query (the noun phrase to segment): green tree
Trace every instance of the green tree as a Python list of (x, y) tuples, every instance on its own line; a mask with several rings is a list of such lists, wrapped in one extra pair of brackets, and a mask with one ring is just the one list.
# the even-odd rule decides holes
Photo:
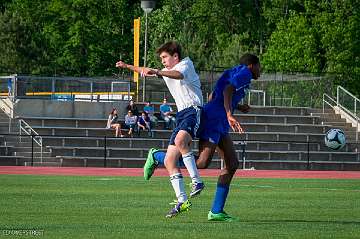
[(132, 56), (129, 54), (132, 44), (130, 35), (131, 29), (131, 12), (127, 11), (128, 6), (125, 0), (107, 1), (94, 0), (90, 1), (84, 0), (69, 1), (57, 0), (53, 0), (48, 7), (48, 14), (49, 19), (48, 23), (44, 28), (44, 34), (53, 54), (54, 64), (58, 74), (85, 75), (108, 75), (114, 71), (114, 63), (118, 58), (128, 59)]
[[(260, 27), (259, 14), (260, 6), (258, 1), (246, 1), (234, 0), (224, 1), (216, 0), (182, 1), (176, 0), (174, 1), (163, 1), (164, 6), (159, 6), (150, 16), (150, 43), (153, 48), (169, 40), (178, 40), (183, 46), (184, 52), (192, 58), (198, 68), (209, 69), (213, 66), (227, 66), (237, 64), (240, 57), (245, 51), (259, 52), (261, 39), (259, 41)], [(150, 63), (155, 64), (153, 58)]]
[[(43, 44), (43, 39), (39, 31), (42, 27), (43, 15), (41, 11), (46, 6), (46, 2), (38, 0), (31, 1), (25, 0), (23, 1), (15, 0), (5, 6), (8, 6), (0, 16), (0, 71), (8, 73), (19, 73), (36, 74), (44, 71), (47, 67), (44, 60), (47, 55), (46, 45)], [(31, 11), (27, 10), (33, 6), (38, 6)]]
[(315, 34), (311, 27), (310, 23), (306, 16), (301, 14), (292, 13), (291, 17), (282, 20), (278, 23), (276, 31), (271, 36), (266, 52), (263, 57), (263, 62), (264, 68), (270, 71), (285, 71), (289, 72), (293, 71), (308, 72), (320, 72), (320, 67), (319, 50), (317, 47), (317, 43)]
[(360, 3), (349, 0), (343, 1), (324, 1), (316, 2), (308, 1), (307, 6), (310, 12), (314, 14), (313, 27), (317, 29), (318, 37), (320, 40), (323, 62), (323, 72), (335, 73), (339, 75), (338, 83), (350, 89), (358, 89), (353, 92), (359, 96), (360, 96), (360, 46), (359, 42), (360, 36)]
[(108, 75), (117, 71), (113, 64), (120, 58), (127, 60), (132, 59), (132, 27), (133, 13), (135, 8), (133, 2), (129, 3), (125, 0), (107, 1), (93, 0), (89, 1), (81, 0), (49, 0), (45, 1), (15, 0), (6, 5), (4, 13), (0, 15), (0, 39), (5, 43), (0, 45), (0, 69), (4, 72), (13, 72), (29, 74), (60, 75), (90, 76), (99, 75)]

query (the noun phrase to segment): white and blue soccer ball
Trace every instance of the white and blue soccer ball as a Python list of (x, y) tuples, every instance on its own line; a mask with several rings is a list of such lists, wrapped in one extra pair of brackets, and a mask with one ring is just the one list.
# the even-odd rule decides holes
[(325, 145), (331, 149), (336, 150), (343, 148), (346, 143), (346, 139), (345, 134), (341, 129), (331, 129), (326, 133), (325, 138)]

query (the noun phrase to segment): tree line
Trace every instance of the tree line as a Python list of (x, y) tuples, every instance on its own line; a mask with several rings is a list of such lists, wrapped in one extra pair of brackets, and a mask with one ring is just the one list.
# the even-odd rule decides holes
[[(159, 67), (159, 62), (155, 53), (156, 47), (169, 40), (176, 40), (182, 44), (184, 53), (192, 58), (198, 69), (210, 70), (216, 67), (228, 67), (236, 64), (243, 53), (250, 52), (260, 55), (264, 72), (307, 72), (317, 74), (336, 74), (338, 82), (359, 95), (360, 87), (360, 2), (356, 0), (344, 0), (340, 1), (330, 0), (157, 0), (156, 7), (148, 16), (148, 66)], [(0, 4), (0, 70), (3, 74), (14, 73), (56, 76), (66, 75), (77, 76), (107, 76), (119, 72), (113, 65), (119, 59), (129, 62), (133, 62), (133, 19), (141, 16), (141, 56), (143, 56), (145, 23), (144, 14), (140, 6), (140, 0), (3, 0)]]

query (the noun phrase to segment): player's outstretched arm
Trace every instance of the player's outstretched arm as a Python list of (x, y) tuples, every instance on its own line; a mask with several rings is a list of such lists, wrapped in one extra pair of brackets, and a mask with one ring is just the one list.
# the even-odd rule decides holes
[(116, 64), (116, 67), (119, 68), (128, 69), (135, 72), (141, 73), (142, 69), (142, 67), (132, 66), (134, 65), (126, 64), (126, 63), (122, 61), (118, 61)]
[(116, 67), (126, 69), (128, 69), (132, 71), (137, 72), (141, 74), (141, 76), (154, 77), (154, 76), (163, 77), (163, 76), (173, 79), (181, 80), (185, 77), (180, 72), (175, 70), (165, 71), (161, 71), (161, 70), (144, 67), (139, 67), (124, 63), (125, 62), (119, 61), (116, 63)]
[(183, 74), (178, 71), (174, 70), (164, 71), (156, 69), (149, 69), (152, 70), (148, 73), (154, 74), (159, 77), (163, 77), (164, 76), (173, 79), (178, 80), (182, 80), (184, 78)]
[(155, 71), (155, 70), (150, 68), (144, 67), (139, 67), (131, 65), (121, 61), (119, 61), (116, 63), (116, 67), (126, 69), (128, 69), (132, 71), (137, 72), (141, 74), (141, 76), (145, 76), (150, 77), (156, 76)]

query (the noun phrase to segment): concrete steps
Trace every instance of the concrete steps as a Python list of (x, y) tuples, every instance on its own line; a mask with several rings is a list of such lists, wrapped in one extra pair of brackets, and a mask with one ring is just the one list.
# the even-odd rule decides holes
[[(247, 158), (252, 159), (267, 159), (276, 160), (280, 159), (285, 160), (304, 160), (309, 156), (312, 160), (323, 161), (327, 160), (331, 161), (336, 158), (345, 161), (358, 161), (359, 154), (356, 152), (332, 151), (307, 151), (307, 149), (302, 150), (298, 149), (290, 150), (279, 149), (279, 150), (274, 149), (270, 150), (264, 149), (252, 149), (246, 147)], [(55, 156), (59, 155), (68, 156), (91, 157), (104, 157), (105, 152), (103, 147), (75, 147), (71, 146), (67, 147), (63, 147), (49, 146), (48, 148), (50, 151), (51, 156)], [(128, 148), (110, 147), (106, 147), (106, 157), (115, 157), (146, 158), (148, 152), (148, 148)], [(242, 149), (237, 149), (236, 151), (238, 154), (242, 152)], [(216, 154), (215, 158), (219, 157)], [(195, 149), (194, 152), (198, 152)]]
[[(111, 138), (106, 140), (106, 147), (111, 148), (166, 148), (168, 144), (168, 139), (163, 139), (149, 138), (145, 140), (142, 138)], [(76, 148), (85, 147), (95, 147), (104, 148), (105, 143), (104, 139), (95, 137), (91, 138), (73, 137), (50, 137), (48, 138), (44, 138), (44, 143), (48, 148), (55, 147), (72, 147)], [(308, 145), (307, 141), (297, 142), (286, 142), (257, 140), (247, 141), (246, 148), (250, 150), (258, 150), (279, 151), (283, 150), (288, 151), (300, 150), (301, 151), (307, 151)], [(309, 142), (309, 151), (327, 151), (329, 150), (322, 141), (318, 142)], [(357, 148), (360, 148), (360, 144), (353, 143), (349, 143), (339, 151), (348, 152), (346, 151), (355, 152)], [(193, 140), (193, 147), (198, 149), (198, 140)], [(237, 147), (236, 144), (243, 141), (234, 141), (235, 147)]]
[(26, 159), (22, 156), (18, 156), (10, 155), (12, 156), (5, 155), (7, 156), (1, 155), (0, 156), (0, 166), (21, 166), (25, 165), (25, 163)]
[[(261, 169), (321, 169), (360, 170), (359, 149), (359, 144), (355, 142), (355, 130), (331, 110), (314, 109), (303, 107), (296, 108), (286, 107), (253, 107), (249, 114), (235, 113), (246, 132), (246, 134), (230, 133), (235, 145), (237, 157), (241, 160), (243, 156), (243, 149), (238, 143), (245, 140), (247, 144), (245, 150), (246, 166)], [(148, 137), (147, 132), (141, 132), (140, 136), (121, 138), (114, 138), (114, 131), (105, 128), (107, 118), (101, 119), (46, 118), (23, 118), (36, 131), (42, 135), (44, 145), (42, 159), (40, 159), (40, 151), (38, 146), (34, 144), (35, 153), (31, 154), (31, 138), (23, 136), (20, 143), (18, 136), (5, 135), (9, 127), (7, 117), (0, 117), (0, 132), (5, 133), (0, 138), (0, 142), (4, 147), (0, 149), (0, 155), (7, 154), (12, 158), (4, 161), (5, 163), (29, 164), (32, 155), (34, 156), (32, 164), (36, 166), (47, 166), (118, 167), (142, 167), (149, 148), (153, 147), (165, 149), (168, 144), (168, 140), (171, 134), (171, 130), (164, 130), (160, 123), (153, 131), (153, 137)], [(324, 144), (324, 134), (331, 128), (337, 127), (345, 131), (347, 139), (347, 144), (341, 151), (330, 151)], [(216, 168), (220, 167), (220, 159), (216, 153), (210, 167)], [(18, 123), (14, 121), (11, 129), (18, 133)], [(198, 149), (198, 140), (193, 143), (194, 149)], [(104, 142), (106, 136), (106, 157), (104, 149)]]

